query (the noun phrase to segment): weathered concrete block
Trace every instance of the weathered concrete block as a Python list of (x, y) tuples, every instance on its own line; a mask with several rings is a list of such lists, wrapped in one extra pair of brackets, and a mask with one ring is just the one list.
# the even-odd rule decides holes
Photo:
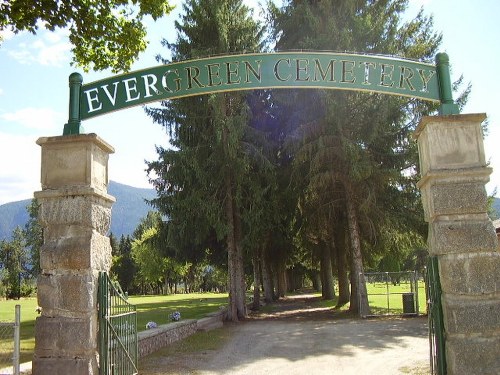
[(441, 284), (442, 289), (445, 294), (460, 295), (481, 295), (498, 293), (500, 290), (500, 253), (496, 252), (485, 253), (465, 254), (457, 254), (454, 256), (444, 256), (439, 259)]
[(97, 305), (97, 276), (90, 274), (41, 274), (38, 279), (38, 304), (42, 309), (44, 316), (50, 316), (85, 317), (95, 312)]
[(426, 222), (430, 222), (428, 243), (430, 255), (439, 255), (440, 278), (443, 295), (443, 310), (445, 323), (446, 353), (449, 374), (464, 375), (483, 374), (500, 374), (500, 264), (497, 241), (493, 226), (486, 214), (486, 196), (484, 186), (489, 180), (492, 169), (486, 166), (481, 126), (486, 114), (423, 117), (415, 133), (418, 141), (422, 178), (417, 185), (421, 189)]
[(429, 236), (428, 240), (429, 246), (429, 253), (432, 255), (452, 254), (478, 252), (495, 252), (497, 247), (496, 234), (492, 222), (485, 216), (485, 220), (478, 220), (436, 221), (429, 224)]
[(88, 186), (103, 192), (107, 191), (108, 175), (108, 162), (109, 154), (114, 153), (114, 149), (95, 134), (83, 134), (79, 135), (50, 137), (43, 137), (37, 140), (37, 144), (42, 147), (42, 160), (41, 181), (43, 190), (48, 189), (52, 190), (71, 186)]
[(484, 186), (489, 180), (491, 168), (483, 168), (463, 169), (445, 170), (437, 172), (430, 172), (419, 181), (417, 185), (420, 189), (422, 194), (422, 201), (424, 210), (425, 220), (431, 222), (445, 218), (448, 220), (457, 220), (465, 215), (475, 215), (486, 214), (487, 210), (487, 194)]
[(94, 194), (87, 194), (79, 189), (72, 191), (71, 189), (60, 192), (36, 192), (35, 196), (41, 204), (39, 218), (42, 226), (47, 227), (52, 225), (67, 226), (72, 226), (76, 225), (91, 228), (104, 235), (109, 231), (111, 216), (111, 207), (114, 200), (110, 195), (102, 196)]
[(41, 267), (44, 272), (50, 272), (56, 269), (63, 270), (78, 270), (82, 269), (105, 270), (109, 270), (112, 260), (110, 241), (108, 237), (90, 229), (77, 226), (69, 226), (67, 227), (58, 225), (47, 229), (49, 235), (40, 251), (40, 263)]
[(491, 337), (485, 336), (480, 337), (466, 336), (450, 336), (446, 342), (446, 354), (448, 375), (498, 375), (500, 368), (500, 336), (495, 336)]
[(42, 272), (38, 284), (38, 301), (43, 310), (36, 322), (35, 353), (34, 370), (35, 374), (89, 375), (98, 374), (97, 353), (97, 271), (109, 271), (111, 264), (111, 249), (109, 240), (106, 236), (110, 227), (111, 207), (115, 200), (107, 194), (108, 176), (108, 156), (115, 150), (94, 134), (41, 138), (37, 142), (42, 148), (41, 182), (43, 190), (34, 194), (41, 204), (39, 218), (44, 230), (44, 243), (40, 253)]
[(492, 332), (500, 332), (500, 300), (480, 298), (475, 299), (467, 298), (462, 298), (455, 296), (444, 296), (443, 301), (444, 320), (446, 332), (450, 334), (465, 334), (488, 335)]
[(486, 114), (470, 114), (466, 115), (440, 116), (424, 117), (417, 128), (416, 133), (419, 149), (421, 172), (424, 177), (429, 171), (446, 169), (467, 168), (486, 166), (484, 151), (483, 138), (481, 126), (482, 121), (486, 118)]
[(484, 183), (452, 183), (450, 184), (436, 184), (431, 188), (433, 215), (467, 214), (482, 213), (487, 213), (487, 195)]
[(99, 375), (97, 362), (95, 358), (90, 359), (88, 358), (52, 358), (38, 357), (35, 355), (33, 359), (32, 372), (33, 375)]
[(91, 358), (95, 355), (96, 345), (97, 319), (92, 317), (85, 319), (61, 317), (47, 317), (42, 315), (36, 319), (35, 328), (35, 355), (38, 357), (63, 357)]

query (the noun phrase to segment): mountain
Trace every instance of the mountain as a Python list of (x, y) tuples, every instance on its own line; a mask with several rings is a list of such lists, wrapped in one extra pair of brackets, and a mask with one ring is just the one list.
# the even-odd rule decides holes
[[(112, 208), (111, 231), (118, 239), (123, 235), (131, 235), (136, 228), (142, 218), (146, 216), (148, 211), (154, 209), (144, 201), (147, 199), (153, 199), (156, 195), (155, 189), (138, 188), (111, 181), (108, 187), (108, 193), (117, 199)], [(24, 227), (29, 218), (26, 208), (30, 203), (30, 199), (0, 205), (0, 240), (5, 239), (10, 239), (12, 232), (17, 226)]]
[[(155, 189), (137, 188), (111, 181), (108, 187), (108, 193), (116, 198), (116, 202), (112, 208), (111, 232), (119, 239), (122, 235), (131, 235), (142, 218), (146, 216), (148, 211), (153, 209), (145, 201), (145, 199), (153, 199), (156, 195)], [(29, 199), (0, 205), (0, 240), (5, 239), (10, 239), (13, 230), (19, 225), (23, 228), (29, 217), (26, 208), (30, 203)], [(493, 205), (497, 213), (500, 218), (500, 198), (495, 198)]]
[(497, 217), (500, 218), (500, 198), (494, 198), (493, 207), (495, 210), (497, 214)]
[(137, 188), (111, 181), (108, 187), (108, 193), (116, 198), (116, 202), (113, 204), (112, 211), (111, 231), (115, 237), (119, 239), (122, 235), (131, 235), (138, 225), (141, 219), (146, 217), (148, 211), (154, 210), (145, 200), (150, 200), (156, 197), (156, 191), (153, 189)]
[(25, 224), (29, 219), (29, 215), (27, 211), (27, 207), (30, 203), (30, 200), (21, 200), (23, 201), (18, 201), (0, 205), (0, 240), (5, 239), (10, 239), (13, 231), (17, 226), (21, 226), (23, 229)]

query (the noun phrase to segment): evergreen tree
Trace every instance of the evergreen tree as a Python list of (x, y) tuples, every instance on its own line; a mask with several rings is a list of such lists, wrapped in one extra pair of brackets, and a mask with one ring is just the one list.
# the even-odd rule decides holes
[(3, 270), (3, 278), (2, 282), (6, 289), (6, 297), (19, 299), (21, 296), (21, 290), (22, 280), (27, 279), (30, 270), (29, 255), (26, 246), (26, 242), (21, 228), (17, 227), (14, 231), (12, 240), (8, 241), (4, 240), (0, 241), (0, 270)]
[[(230, 317), (234, 322), (246, 315), (245, 293), (242, 215), (244, 182), (248, 180), (249, 160), (244, 141), (249, 115), (244, 93), (222, 93), (182, 99), (166, 103), (164, 108), (148, 111), (155, 121), (167, 127), (170, 133), (173, 150), (158, 149), (160, 161), (149, 164), (149, 169), (155, 171), (160, 178), (153, 181), (160, 196), (154, 203), (170, 220), (170, 227), (197, 248), (211, 238), (218, 242), (224, 241), (227, 252), (227, 261), (229, 273)], [(239, 0), (190, 0), (183, 5), (184, 13), (181, 22), (175, 24), (178, 33), (176, 43), (164, 43), (172, 51), (172, 60), (177, 61), (221, 54), (259, 50), (259, 27), (252, 18), (248, 8)]]
[(29, 249), (30, 263), (30, 272), (31, 276), (36, 278), (40, 272), (40, 250), (44, 242), (43, 235), (43, 229), (38, 219), (40, 205), (36, 199), (32, 199), (29, 206), (27, 208), (29, 214), (29, 218), (26, 224), (23, 232), (26, 243), (26, 247)]
[(110, 272), (113, 278), (117, 279), (123, 291), (130, 292), (135, 289), (133, 283), (137, 271), (137, 267), (132, 257), (132, 241), (129, 236), (122, 235), (118, 245), (117, 250), (113, 255), (113, 260)]
[[(351, 288), (350, 309), (354, 312), (368, 313), (366, 289), (363, 278), (363, 258), (368, 256), (380, 233), (390, 224), (397, 234), (408, 229), (410, 220), (399, 221), (395, 218), (403, 215), (405, 207), (413, 206), (418, 199), (418, 194), (407, 194), (406, 186), (413, 184), (417, 167), (417, 152), (411, 134), (422, 115), (432, 113), (437, 107), (419, 100), (345, 91), (302, 90), (296, 93), (274, 94), (286, 109), (282, 116), (293, 130), (290, 134), (292, 149), (295, 155), (294, 168), (298, 183), (303, 192), (304, 204), (312, 207), (307, 212), (324, 211), (323, 219), (330, 218), (330, 228), (322, 235), (315, 225), (316, 236), (334, 238), (347, 230), (349, 241)], [(402, 15), (408, 4), (407, 0), (352, 1), (348, 0), (304, 1), (288, 0), (280, 9), (271, 5), (272, 38), (278, 50), (296, 49), (346, 51), (392, 55), (424, 61), (433, 61), (442, 36), (434, 31), (432, 20), (420, 12), (416, 18), (406, 23), (402, 23)], [(388, 197), (399, 197), (396, 201), (406, 203), (402, 208), (386, 205)], [(415, 214), (422, 220), (421, 212), (409, 211), (409, 215)], [(337, 251), (345, 251), (345, 246), (336, 246)], [(346, 228), (337, 230), (338, 225)]]

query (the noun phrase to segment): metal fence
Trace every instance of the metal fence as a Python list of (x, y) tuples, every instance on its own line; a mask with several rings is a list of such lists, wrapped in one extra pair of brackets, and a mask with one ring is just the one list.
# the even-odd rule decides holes
[(447, 371), (446, 367), (445, 346), (445, 337), (442, 306), (441, 303), (441, 288), (438, 267), (438, 257), (430, 257), (428, 263), (427, 282), (428, 306), (430, 354), (430, 360), (431, 374), (436, 375), (445, 375)]
[(399, 315), (419, 315), (419, 277), (417, 271), (407, 271), (403, 272), (379, 272), (360, 274), (359, 277), (364, 279), (366, 283), (369, 306), (369, 311), (360, 312), (362, 316)]
[(126, 298), (118, 283), (113, 282), (105, 272), (100, 272), (99, 277), (99, 350), (100, 375), (132, 375), (138, 373), (138, 352), (137, 319), (136, 310), (135, 306), (127, 302)]
[(14, 322), (0, 322), (0, 369), (6, 367), (12, 366), (14, 375), (20, 375), (20, 305), (15, 305), (15, 318)]

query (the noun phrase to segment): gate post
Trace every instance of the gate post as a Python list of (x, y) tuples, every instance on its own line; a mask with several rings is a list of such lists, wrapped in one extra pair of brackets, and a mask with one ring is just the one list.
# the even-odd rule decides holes
[(42, 151), (41, 179), (42, 191), (35, 192), (35, 197), (40, 203), (39, 219), (43, 227), (44, 243), (40, 252), (41, 273), (38, 279), (38, 304), (42, 309), (41, 316), (37, 318), (35, 328), (35, 351), (33, 361), (33, 374), (38, 375), (98, 375), (97, 347), (98, 343), (97, 291), (99, 271), (108, 271), (111, 265), (111, 247), (107, 235), (110, 225), (113, 197), (107, 194), (108, 176), (108, 157), (115, 150), (95, 134), (83, 134), (40, 138), (37, 142)]
[(414, 134), (418, 141), (421, 178), (418, 185), (421, 190), (426, 222), (430, 223), (428, 245), (430, 255), (438, 257), (445, 335), (445, 349), (448, 374), (500, 374), (500, 257), (494, 228), (487, 215), (487, 196), (485, 188), (491, 172), (485, 161), (481, 124), (485, 118), (485, 113), (424, 117)]

